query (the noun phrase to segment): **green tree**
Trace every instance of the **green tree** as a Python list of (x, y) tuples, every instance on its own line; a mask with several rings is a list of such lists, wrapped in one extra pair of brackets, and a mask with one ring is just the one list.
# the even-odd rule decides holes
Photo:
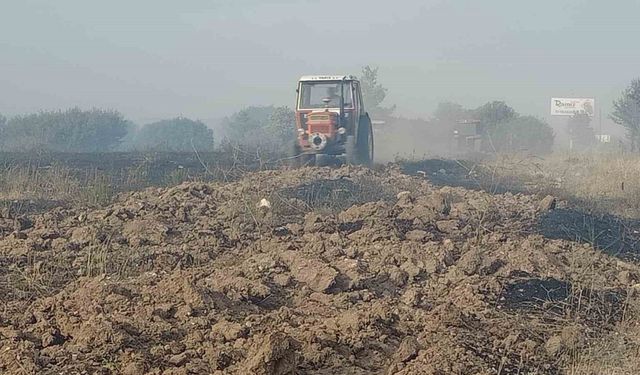
[(275, 108), (272, 106), (251, 106), (241, 110), (227, 118), (223, 119), (223, 126), (227, 140), (235, 144), (242, 145), (254, 145), (260, 142), (260, 138), (264, 130), (268, 126), (269, 120)]
[(362, 70), (360, 79), (361, 87), (365, 108), (372, 117), (389, 117), (395, 109), (395, 105), (390, 107), (383, 107), (382, 104), (387, 95), (388, 89), (382, 86), (378, 81), (378, 67), (373, 68), (369, 66), (365, 66)]
[(287, 107), (281, 107), (268, 106), (264, 107), (247, 107), (227, 118), (223, 122), (223, 128), (227, 141), (233, 144), (248, 147), (264, 149), (273, 152), (279, 152), (286, 151), (290, 144), (295, 134), (295, 115), (294, 111)]
[(515, 110), (502, 101), (491, 101), (479, 107), (472, 112), (475, 119), (480, 121), (483, 128), (487, 131), (492, 130), (498, 123), (510, 121), (518, 116)]
[(492, 144), (496, 151), (501, 152), (513, 152), (526, 151), (536, 154), (545, 154), (551, 152), (554, 140), (554, 133), (551, 127), (545, 122), (532, 116), (510, 116), (506, 120), (498, 122), (488, 133)]
[[(442, 128), (454, 129), (458, 131), (458, 142), (462, 140), (461, 144), (466, 145), (466, 138), (480, 136), (482, 140), (480, 149), (486, 152), (504, 152), (527, 151), (539, 154), (549, 153), (553, 146), (554, 136), (552, 128), (546, 123), (532, 116), (521, 116), (512, 108), (503, 101), (491, 101), (473, 110), (469, 110), (456, 103), (448, 102), (440, 103), (433, 114), (432, 121), (437, 127)], [(462, 120), (474, 120), (479, 123), (470, 122), (461, 123)]]
[(74, 108), (66, 111), (52, 111), (15, 117), (7, 121), (2, 127), (2, 137), (0, 141), (0, 147), (6, 151), (27, 151), (37, 149), (43, 149), (61, 152), (103, 152), (113, 150), (127, 133), (132, 126), (119, 112), (96, 109), (86, 111)]
[(620, 98), (614, 101), (613, 105), (614, 107), (610, 117), (614, 122), (624, 127), (627, 132), (627, 137), (631, 143), (632, 150), (638, 149), (640, 145), (640, 79), (634, 79), (628, 87), (623, 92)]
[(470, 116), (470, 111), (466, 109), (461, 105), (456, 103), (450, 102), (442, 102), (438, 104), (432, 116), (432, 120), (441, 124), (445, 124), (450, 126), (454, 126), (460, 121), (464, 120), (468, 120)]
[(591, 125), (592, 118), (586, 113), (576, 113), (567, 120), (567, 131), (574, 146), (579, 149), (587, 149), (594, 146), (596, 140), (594, 131)]
[(6, 117), (1, 114), (0, 115), (0, 145), (2, 145), (2, 141), (3, 141), (6, 124), (7, 120)]
[(135, 136), (134, 147), (139, 150), (151, 151), (180, 152), (201, 151), (201, 152), (212, 151), (214, 146), (213, 137), (213, 131), (207, 127), (204, 123), (186, 118), (179, 117), (172, 119), (164, 120), (144, 125)]
[(270, 138), (274, 138), (278, 144), (283, 140), (288, 140), (295, 135), (295, 112), (287, 107), (275, 107), (270, 116), (265, 130), (270, 136)]

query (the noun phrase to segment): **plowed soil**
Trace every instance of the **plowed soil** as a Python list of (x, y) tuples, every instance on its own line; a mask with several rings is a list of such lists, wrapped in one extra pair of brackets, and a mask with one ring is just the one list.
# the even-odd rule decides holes
[(175, 187), (122, 194), (115, 203), (98, 210), (57, 208), (36, 216), (0, 219), (0, 373), (13, 374), (549, 374), (563, 373), (572, 353), (605, 334), (627, 317), (638, 300), (640, 268), (580, 243), (547, 238), (537, 229), (541, 220), (557, 204), (551, 199), (519, 194), (494, 194), (451, 187), (436, 187), (419, 177), (410, 177), (393, 168), (382, 171), (345, 167), (338, 169), (318, 168), (254, 173), (233, 183), (186, 183)]

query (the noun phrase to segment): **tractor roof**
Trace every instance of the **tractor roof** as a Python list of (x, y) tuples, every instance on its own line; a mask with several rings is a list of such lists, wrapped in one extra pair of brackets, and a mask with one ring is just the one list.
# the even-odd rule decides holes
[(357, 80), (356, 76), (350, 75), (308, 75), (306, 76), (302, 76), (299, 81), (335, 81), (346, 80), (350, 81)]

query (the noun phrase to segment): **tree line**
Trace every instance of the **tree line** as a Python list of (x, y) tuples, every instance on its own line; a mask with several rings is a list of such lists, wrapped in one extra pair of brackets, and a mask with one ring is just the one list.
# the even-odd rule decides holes
[[(109, 152), (120, 151), (205, 152), (214, 150), (214, 131), (201, 121), (182, 117), (167, 119), (139, 126), (128, 120), (118, 111), (100, 109), (82, 110), (77, 107), (63, 111), (42, 111), (37, 113), (17, 116), (10, 118), (0, 115), (0, 152), (24, 152), (39, 151), (62, 152)], [(295, 119), (293, 110), (286, 107), (265, 106), (267, 107), (248, 107), (222, 120), (219, 143), (277, 151), (283, 150), (295, 132)]]
[[(73, 108), (63, 111), (46, 111), (7, 118), (0, 114), (0, 151), (28, 151), (41, 150), (61, 152), (158, 151), (190, 152), (194, 151), (212, 151), (214, 147), (214, 131), (201, 121), (178, 117), (137, 126), (117, 111), (98, 109), (84, 110)], [(423, 121), (425, 127), (452, 134), (460, 128), (462, 123), (470, 122), (477, 125), (477, 131), (483, 140), (482, 145), (483, 151), (500, 152), (528, 151), (539, 154), (549, 153), (553, 147), (554, 133), (550, 126), (542, 120), (533, 116), (521, 115), (503, 101), (491, 101), (477, 108), (469, 109), (455, 103), (445, 102), (438, 105), (431, 118)], [(284, 152), (295, 133), (295, 113), (290, 107), (265, 106), (259, 107), (251, 106), (223, 119), (216, 141), (236, 146), (259, 148), (271, 152)], [(626, 128), (628, 138), (634, 150), (640, 150), (640, 79), (632, 81), (630, 85), (614, 103), (614, 109), (610, 115), (612, 120)], [(362, 69), (360, 80), (365, 104), (373, 118), (387, 121), (392, 132), (394, 122), (402, 123), (403, 118), (394, 114), (395, 106), (383, 106), (388, 90), (379, 82), (378, 69), (367, 66)], [(590, 126), (590, 118), (576, 114), (568, 123), (568, 131), (585, 145), (593, 141), (595, 135)]]
[[(425, 125), (438, 129), (439, 134), (445, 131), (451, 132), (463, 121), (476, 121), (479, 125), (479, 131), (484, 141), (483, 145), (484, 151), (509, 152), (525, 150), (540, 154), (549, 153), (552, 149), (555, 136), (552, 128), (544, 120), (531, 116), (519, 114), (503, 101), (492, 101), (474, 109), (468, 109), (456, 103), (448, 102), (440, 103), (429, 120), (424, 121)], [(613, 103), (613, 109), (608, 117), (625, 128), (627, 140), (632, 151), (640, 151), (640, 78), (632, 80), (629, 85)], [(370, 111), (376, 117), (386, 120), (390, 123), (407, 120), (393, 114), (395, 106), (382, 107), (381, 103), (385, 100), (388, 90), (378, 82), (378, 69), (366, 66), (361, 73), (363, 95)], [(566, 130), (578, 150), (591, 150), (597, 142), (596, 133), (592, 126), (592, 117), (583, 113), (578, 113), (568, 118)]]
[[(201, 121), (180, 117), (163, 120), (139, 126), (128, 120), (118, 111), (98, 109), (84, 110), (77, 108), (54, 111), (42, 111), (37, 113), (18, 116), (8, 119), (0, 114), (0, 151), (11, 152), (31, 151), (74, 152), (153, 151), (185, 152), (198, 151), (212, 151), (216, 145), (251, 148), (256, 148), (271, 152), (286, 152), (295, 134), (295, 114), (291, 108), (284, 106), (249, 106), (223, 119), (215, 140), (212, 129)], [(372, 101), (371, 108), (379, 113), (388, 113), (394, 109), (379, 106), (386, 95), (386, 89), (377, 82), (377, 69), (366, 67), (363, 71), (363, 89)]]
[(82, 110), (77, 107), (63, 111), (43, 111), (32, 114), (17, 116), (9, 119), (0, 115), (0, 151), (10, 152), (35, 151), (68, 152), (103, 152), (137, 150), (178, 151), (190, 151), (194, 149), (201, 151), (211, 150), (213, 145), (213, 135), (211, 130), (201, 122), (180, 117), (147, 124), (139, 128), (117, 111), (100, 109)]
[(521, 115), (503, 101), (492, 101), (473, 109), (464, 108), (461, 104), (449, 102), (440, 103), (434, 112), (431, 120), (434, 126), (443, 129), (449, 129), (460, 143), (466, 138), (471, 139), (477, 138), (480, 142), (476, 151), (493, 153), (526, 152), (539, 155), (551, 152), (555, 136), (553, 130), (548, 123), (536, 117), (527, 115)]

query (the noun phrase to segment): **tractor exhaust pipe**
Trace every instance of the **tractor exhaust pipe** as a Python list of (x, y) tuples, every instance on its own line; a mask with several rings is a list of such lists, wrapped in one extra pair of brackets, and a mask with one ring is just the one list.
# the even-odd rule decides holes
[(338, 128), (342, 128), (344, 123), (344, 85), (346, 77), (344, 75), (340, 84), (340, 104), (338, 122)]

